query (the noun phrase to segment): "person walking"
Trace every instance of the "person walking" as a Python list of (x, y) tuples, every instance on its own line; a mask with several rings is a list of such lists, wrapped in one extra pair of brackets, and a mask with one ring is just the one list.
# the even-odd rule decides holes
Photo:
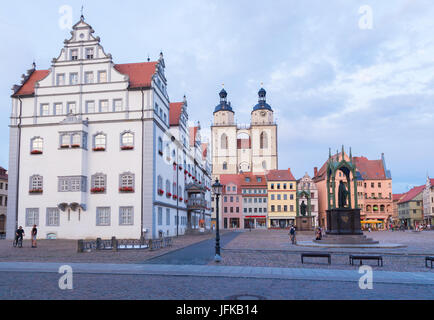
[(296, 231), (294, 226), (291, 226), (290, 230), (289, 232), (291, 241), (293, 245), (296, 244)]
[(36, 248), (37, 246), (36, 242), (37, 234), (37, 230), (36, 225), (34, 225), (31, 232), (32, 246), (32, 248)]
[(18, 246), (18, 242), (20, 244), (19, 247), (22, 248), (23, 237), (25, 234), (24, 230), (21, 225), (16, 231), (15, 237), (14, 246)]

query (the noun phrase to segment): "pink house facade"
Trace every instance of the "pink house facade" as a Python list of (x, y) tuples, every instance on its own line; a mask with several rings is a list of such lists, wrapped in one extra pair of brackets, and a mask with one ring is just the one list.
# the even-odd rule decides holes
[(223, 229), (244, 229), (244, 217), (242, 211), (242, 198), (240, 186), (239, 181), (239, 176), (235, 174), (230, 174), (228, 175), (221, 175), (220, 178), (221, 183), (225, 186), (223, 191), (222, 198), (222, 219)]

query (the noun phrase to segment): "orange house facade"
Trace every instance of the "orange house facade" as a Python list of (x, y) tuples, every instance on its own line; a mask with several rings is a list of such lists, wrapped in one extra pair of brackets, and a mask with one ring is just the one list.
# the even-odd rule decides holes
[[(371, 227), (372, 229), (383, 230), (390, 226), (393, 211), (392, 188), (392, 180), (390, 172), (386, 167), (384, 156), (379, 160), (370, 160), (365, 157), (353, 157), (353, 162), (356, 166), (356, 177), (351, 176), (351, 187), (354, 185), (354, 177), (357, 182), (357, 196), (358, 206), (361, 210), (361, 217), (362, 227), (366, 228)], [(327, 162), (325, 162), (319, 171), (315, 166), (313, 180), (316, 184), (318, 189), (318, 222), (321, 227), (326, 228), (327, 226), (326, 220), (327, 200)], [(346, 178), (342, 172), (339, 172), (336, 177), (336, 193), (338, 193), (338, 187), (341, 180), (348, 188)], [(331, 156), (335, 161), (337, 158), (342, 159), (342, 152)], [(344, 151), (343, 156), (346, 161), (350, 161), (349, 157)], [(351, 188), (351, 196), (354, 200), (354, 188)]]

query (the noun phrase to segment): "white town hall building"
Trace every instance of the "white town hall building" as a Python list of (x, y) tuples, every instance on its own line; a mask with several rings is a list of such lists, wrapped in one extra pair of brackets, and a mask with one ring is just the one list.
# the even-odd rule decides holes
[(200, 125), (188, 128), (187, 102), (169, 103), (163, 55), (156, 61), (126, 64), (114, 64), (111, 55), (105, 53), (91, 26), (85, 22), (83, 15), (71, 32), (72, 38), (66, 40), (59, 56), (53, 59), (50, 70), (36, 70), (36, 65), (23, 76), (22, 84), (13, 88), (10, 130), (9, 199), (7, 215), (7, 238), (12, 239), (17, 226), (23, 226), (28, 236), (34, 223), (38, 226), (38, 238), (78, 239), (115, 237), (120, 239), (157, 238), (210, 228), (211, 212), (211, 170), (208, 145), (200, 141)]

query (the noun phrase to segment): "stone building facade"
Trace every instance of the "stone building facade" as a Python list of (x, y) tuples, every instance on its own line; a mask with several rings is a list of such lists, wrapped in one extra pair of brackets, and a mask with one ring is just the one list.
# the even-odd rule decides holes
[(262, 88), (258, 93), (259, 99), (258, 104), (254, 106), (251, 115), (251, 123), (245, 126), (236, 124), (234, 119), (235, 113), (230, 102), (227, 101), (227, 93), (223, 88), (220, 93), (220, 102), (214, 110), (214, 120), (211, 128), (212, 146), (213, 177), (217, 177), (223, 174), (235, 174), (243, 172), (263, 173), (268, 170), (277, 169), (278, 165), (277, 152), (277, 126), (273, 118), (273, 110), (266, 101), (266, 91)]
[[(186, 103), (182, 103), (181, 121), (184, 127), (171, 128), (171, 109), (165, 74), (165, 63), (162, 52), (157, 61), (121, 64), (115, 64), (111, 55), (105, 52), (92, 27), (82, 18), (73, 27), (70, 39), (65, 40), (59, 56), (53, 59), (49, 70), (37, 70), (35, 65), (28, 72), (20, 85), (14, 86), (10, 125), (9, 194), (7, 224), (7, 236), (12, 239), (16, 225), (22, 225), (28, 234), (33, 224), (38, 225), (38, 237), (72, 239), (99, 238), (154, 238), (185, 233), (190, 228), (198, 228), (200, 219), (210, 223), (210, 211), (205, 199), (210, 197), (210, 167), (204, 159), (200, 139), (195, 138), (194, 145), (190, 143), (189, 131), (186, 127)], [(187, 188), (197, 185), (200, 190), (200, 202), (189, 203)]]

